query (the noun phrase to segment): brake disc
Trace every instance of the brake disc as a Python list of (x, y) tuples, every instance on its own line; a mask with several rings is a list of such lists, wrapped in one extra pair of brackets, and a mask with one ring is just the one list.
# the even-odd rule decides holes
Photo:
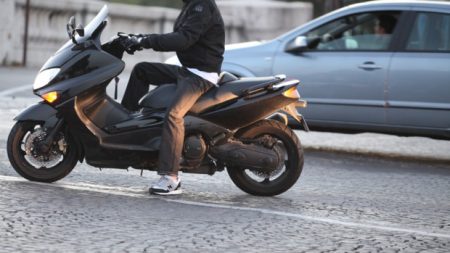
[(49, 151), (44, 154), (39, 152), (39, 149), (37, 148), (37, 144), (43, 141), (47, 134), (42, 128), (37, 128), (31, 133), (27, 136), (24, 143), (25, 147), (25, 158), (31, 165), (37, 169), (54, 167), (56, 165), (62, 160), (63, 156), (66, 152), (67, 146), (66, 142), (63, 136), (60, 134), (57, 142), (53, 143)]

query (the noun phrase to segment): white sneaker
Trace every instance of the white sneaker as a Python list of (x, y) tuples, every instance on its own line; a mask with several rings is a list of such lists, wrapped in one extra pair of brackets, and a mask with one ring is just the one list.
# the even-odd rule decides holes
[(179, 176), (176, 181), (170, 176), (164, 175), (157, 182), (151, 186), (149, 190), (150, 194), (165, 195), (173, 195), (180, 194), (182, 193), (181, 186), (181, 182)]

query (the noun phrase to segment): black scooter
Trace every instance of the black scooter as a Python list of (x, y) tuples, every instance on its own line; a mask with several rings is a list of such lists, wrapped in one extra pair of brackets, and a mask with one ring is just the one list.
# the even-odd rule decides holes
[[(16, 122), (9, 135), (7, 146), (9, 160), (16, 171), (29, 180), (43, 182), (53, 182), (67, 176), (77, 163), (84, 160), (93, 167), (126, 169), (130, 167), (141, 170), (156, 170), (160, 138), (165, 112), (175, 89), (173, 84), (163, 85), (149, 92), (140, 101), (140, 113), (130, 113), (106, 93), (106, 88), (122, 71), (125, 65), (121, 58), (125, 48), (121, 47), (120, 39), (101, 45), (100, 36), (107, 23), (108, 10), (106, 5), (84, 29), (80, 24), (76, 28), (74, 17), (70, 19), (67, 28), (70, 39), (57, 53), (46, 62), (35, 79), (33, 91), (44, 100), (26, 109), (15, 118)], [(297, 113), (296, 106), (306, 106), (306, 102), (301, 100), (297, 90), (298, 80), (286, 81), (284, 76), (253, 78), (239, 78), (227, 73), (222, 73), (218, 88), (212, 88), (200, 98), (185, 118), (185, 139), (182, 155), (181, 172), (211, 174), (226, 169), (233, 182), (242, 190), (253, 195), (270, 196), (279, 194), (289, 189), (299, 178), (303, 165), (303, 150), (297, 137), (287, 125), (287, 114), (301, 123), (304, 129), (308, 130), (305, 120)]]

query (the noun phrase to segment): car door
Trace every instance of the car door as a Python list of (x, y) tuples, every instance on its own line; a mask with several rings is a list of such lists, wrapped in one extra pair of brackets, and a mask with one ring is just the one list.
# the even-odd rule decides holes
[(450, 132), (450, 13), (434, 12), (419, 12), (413, 15), (412, 25), (405, 39), (402, 50), (394, 54), (389, 75), (389, 87), (387, 124), (419, 129), (446, 129)]
[[(274, 58), (273, 73), (284, 73), (288, 76), (301, 80), (300, 94), (308, 101), (308, 108), (301, 111), (312, 125), (332, 126), (333, 122), (339, 126), (348, 124), (353, 125), (372, 125), (385, 124), (386, 115), (385, 110), (385, 102), (386, 82), (388, 67), (393, 53), (391, 48), (395, 35), (397, 25), (401, 15), (401, 11), (391, 11), (385, 12), (376, 11), (372, 12), (363, 12), (341, 17), (302, 33), (296, 38), (306, 38), (309, 46), (297, 52), (288, 52), (282, 47)], [(376, 32), (382, 18), (391, 20), (389, 31), (382, 35)]]

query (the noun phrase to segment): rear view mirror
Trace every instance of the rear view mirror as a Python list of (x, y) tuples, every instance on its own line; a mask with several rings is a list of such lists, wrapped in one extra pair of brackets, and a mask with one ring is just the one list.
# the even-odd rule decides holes
[(73, 16), (71, 16), (66, 26), (67, 31), (69, 38), (72, 38), (73, 32), (75, 29), (75, 17)]
[(76, 27), (76, 21), (74, 16), (71, 16), (68, 23), (67, 24), (66, 29), (67, 27), (67, 32), (69, 37), (73, 42), (74, 44), (78, 44), (75, 38), (76, 33), (77, 34), (81, 37), (83, 37), (85, 34), (84, 27), (80, 24), (79, 23)]
[(69, 25), (72, 30), (73, 30), (75, 29), (76, 21), (74, 16), (71, 16), (68, 23), (68, 27)]
[(75, 39), (75, 22), (76, 24), (75, 17), (73, 16), (71, 16), (68, 23), (67, 23), (66, 27), (69, 38), (73, 41), (74, 44), (78, 44), (77, 43)]
[(292, 41), (288, 43), (285, 49), (286, 52), (297, 52), (302, 51), (308, 48), (308, 41), (307, 37), (303, 36), (298, 36)]

